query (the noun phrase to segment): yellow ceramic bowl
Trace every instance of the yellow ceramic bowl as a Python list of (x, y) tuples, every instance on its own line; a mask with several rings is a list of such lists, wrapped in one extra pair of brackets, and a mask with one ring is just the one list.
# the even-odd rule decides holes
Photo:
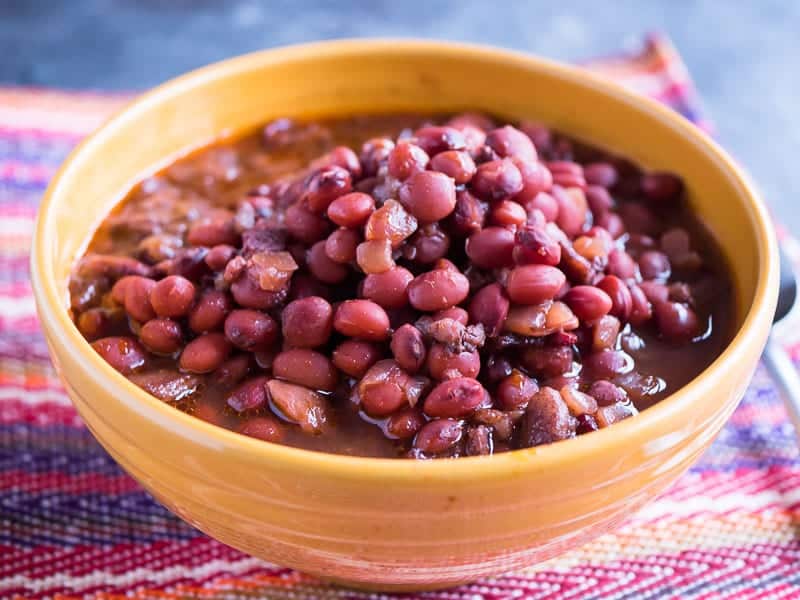
[[(730, 415), (750, 379), (769, 330), (777, 293), (777, 247), (763, 204), (741, 171), (719, 147), (675, 113), (575, 68), (496, 49), (433, 42), (386, 40), (320, 43), (261, 52), (207, 67), (175, 80), (141, 97), (73, 152), (51, 185), (41, 207), (33, 248), (32, 279), (41, 320), (55, 364), (74, 403), (90, 430), (114, 458), (165, 506), (206, 533), (250, 554), (325, 578), (362, 587), (408, 589), (441, 587), (536, 563), (581, 543), (608, 529), (665, 488), (700, 455)], [(686, 387), (636, 417), (599, 432), (547, 446), (486, 457), (424, 462), (348, 457), (311, 452), (250, 439), (195, 419), (149, 396), (107, 365), (82, 338), (67, 314), (67, 277), (96, 226), (132, 183), (180, 153), (227, 132), (245, 130), (279, 115), (313, 116), (406, 110), (453, 111), (466, 108), (480, 109), (512, 119), (533, 118), (636, 159), (646, 166), (674, 170), (685, 178), (692, 203), (722, 245), (735, 277), (738, 334), (722, 356)]]

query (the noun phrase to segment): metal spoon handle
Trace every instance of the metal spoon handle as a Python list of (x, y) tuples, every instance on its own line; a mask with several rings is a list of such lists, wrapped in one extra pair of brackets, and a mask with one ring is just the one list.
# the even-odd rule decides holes
[(776, 381), (780, 383), (784, 396), (784, 403), (798, 435), (800, 435), (800, 375), (786, 352), (780, 344), (770, 337), (767, 343), (763, 356), (764, 362)]

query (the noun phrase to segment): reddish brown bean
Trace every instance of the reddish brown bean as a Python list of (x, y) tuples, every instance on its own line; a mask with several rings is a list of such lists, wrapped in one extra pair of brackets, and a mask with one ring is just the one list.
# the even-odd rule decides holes
[(530, 398), (520, 430), (522, 447), (532, 447), (570, 438), (575, 436), (576, 423), (574, 419), (569, 413), (568, 407), (558, 392), (550, 387), (543, 387)]
[(353, 150), (346, 146), (340, 146), (335, 147), (317, 161), (319, 167), (331, 166), (335, 166), (343, 168), (347, 170), (353, 179), (357, 179), (361, 177), (362, 173), (362, 169), (359, 158)]
[(583, 365), (587, 373), (598, 379), (612, 379), (618, 376), (628, 373), (633, 369), (634, 363), (633, 359), (626, 352), (619, 350), (605, 350), (598, 352), (594, 352), (584, 359)]
[(542, 192), (548, 191), (552, 186), (552, 176), (549, 170), (541, 163), (524, 160), (517, 157), (512, 157), (512, 161), (519, 170), (522, 177), (523, 186), (521, 190), (514, 198), (514, 200), (524, 205), (532, 201)]
[(472, 177), (475, 173), (477, 168), (471, 156), (467, 152), (463, 151), (450, 150), (442, 152), (433, 157), (430, 163), (430, 168), (435, 171), (441, 172), (450, 177), (454, 180), (456, 184), (466, 184)]
[(486, 210), (485, 205), (467, 190), (458, 190), (456, 197), (456, 205), (449, 219), (450, 231), (455, 235), (467, 236), (480, 230), (483, 226)]
[(231, 312), (227, 317), (224, 324), (225, 337), (235, 346), (243, 350), (252, 351), (264, 349), (272, 344), (277, 339), (278, 327), (275, 321), (268, 315), (259, 311), (248, 309), (238, 309)]
[(365, 224), (369, 216), (375, 208), (375, 202), (371, 195), (359, 192), (353, 192), (341, 196), (335, 199), (327, 208), (327, 217), (336, 224), (342, 227), (353, 228), (359, 227)]
[(601, 406), (610, 406), (619, 403), (623, 403), (628, 401), (628, 396), (624, 389), (608, 381), (603, 380), (599, 380), (592, 383), (588, 391), (591, 396), (595, 398), (596, 402)]
[(424, 402), (423, 409), (428, 416), (436, 418), (459, 418), (467, 416), (485, 402), (488, 394), (481, 384), (476, 379), (465, 377), (458, 377), (440, 383), (429, 393)]
[(595, 218), (595, 223), (607, 230), (613, 239), (617, 239), (625, 233), (625, 226), (620, 216), (615, 213), (608, 212)]
[(350, 263), (356, 259), (356, 249), (361, 240), (360, 234), (356, 231), (352, 229), (340, 228), (331, 233), (324, 242), (325, 253), (328, 258), (333, 261), (340, 264), (346, 264)]
[(414, 276), (404, 267), (395, 266), (384, 272), (380, 273), (369, 274), (364, 278), (360, 294), (365, 298), (374, 302), (385, 308), (400, 308), (408, 304), (407, 289)]
[(502, 287), (499, 283), (492, 283), (478, 290), (471, 299), (469, 307), (469, 316), (472, 323), (482, 323), (487, 336), (492, 337), (499, 335), (502, 330), (510, 306), (510, 302)]
[(527, 226), (517, 230), (515, 237), (515, 245), (513, 253), (514, 260), (518, 264), (538, 264), (554, 266), (558, 265), (561, 259), (561, 248), (557, 241), (549, 235), (544, 227), (534, 226)]
[(106, 337), (111, 327), (111, 319), (106, 310), (99, 308), (93, 308), (79, 314), (76, 324), (80, 332), (87, 340), (92, 341), (102, 337)]
[(326, 253), (326, 241), (319, 241), (312, 246), (308, 252), (306, 259), (306, 263), (312, 275), (318, 280), (328, 284), (336, 284), (342, 282), (348, 276), (348, 270), (346, 266), (332, 260)]
[(571, 369), (573, 361), (573, 351), (569, 346), (547, 347), (541, 347), (533, 346), (525, 349), (521, 357), (523, 366), (532, 374), (539, 377), (547, 378), (559, 376), (567, 372)]
[(500, 268), (512, 265), (515, 242), (515, 234), (504, 227), (487, 227), (470, 236), (466, 244), (466, 252), (471, 261), (475, 266), (486, 269)]
[(618, 180), (618, 175), (617, 170), (612, 163), (605, 162), (596, 162), (585, 165), (583, 169), (584, 176), (588, 184), (598, 186), (609, 189), (615, 186)]
[(632, 310), (632, 299), (630, 291), (621, 279), (614, 275), (607, 275), (598, 282), (597, 286), (607, 294), (611, 300), (612, 304), (609, 313), (623, 321), (627, 320)]
[(466, 141), (461, 131), (453, 127), (443, 126), (426, 126), (416, 130), (413, 135), (417, 145), (423, 149), (428, 155), (433, 157), (439, 153), (452, 150), (463, 150), (466, 146)]
[(187, 344), (180, 356), (179, 364), (182, 370), (192, 373), (208, 373), (218, 368), (225, 360), (231, 352), (231, 344), (222, 333), (211, 333), (199, 336)]
[(284, 351), (275, 356), (272, 366), (272, 371), (274, 376), (311, 389), (326, 391), (331, 391), (335, 390), (338, 380), (337, 372), (329, 358), (321, 353), (306, 349), (298, 348)]
[(145, 322), (155, 317), (156, 314), (150, 301), (150, 293), (157, 283), (151, 279), (140, 277), (136, 277), (128, 280), (124, 288), (124, 292), (125, 296), (124, 303), (125, 310), (130, 317), (140, 322)]
[(614, 275), (624, 281), (629, 281), (635, 279), (638, 272), (638, 266), (631, 256), (626, 251), (615, 249), (609, 253), (608, 260), (607, 271), (610, 275)]
[(450, 238), (441, 228), (437, 222), (421, 226), (417, 231), (408, 241), (403, 249), (403, 256), (407, 259), (415, 262), (419, 264), (431, 264), (444, 257), (447, 253), (450, 247)]
[(487, 201), (496, 201), (512, 198), (522, 190), (523, 186), (522, 176), (516, 165), (509, 158), (482, 163), (478, 168), (470, 183), (470, 187), (475, 195)]
[(414, 440), (414, 448), (419, 451), (428, 455), (435, 455), (445, 452), (456, 444), (461, 440), (463, 433), (463, 427), (462, 423), (453, 419), (436, 419), (425, 424), (419, 431)]
[(182, 276), (172, 275), (157, 282), (150, 292), (150, 303), (157, 316), (179, 318), (188, 313), (194, 301), (195, 293), (195, 285), (190, 281)]
[(671, 271), (671, 267), (669, 259), (663, 252), (651, 250), (643, 253), (639, 258), (638, 263), (640, 272), (643, 279), (648, 280), (655, 279), (663, 281), (669, 278)]
[(422, 148), (415, 144), (406, 141), (402, 141), (397, 143), (394, 149), (390, 152), (387, 163), (389, 175), (399, 180), (405, 180), (414, 173), (424, 171), (430, 159), (427, 153)]
[(669, 299), (669, 288), (663, 283), (655, 281), (645, 281), (640, 284), (641, 291), (642, 290), (647, 298), (651, 303), (664, 302)]
[(239, 354), (228, 359), (212, 374), (212, 378), (215, 383), (221, 386), (228, 388), (238, 383), (244, 379), (248, 373), (251, 367), (251, 356), (248, 354)]
[(374, 417), (386, 417), (403, 407), (414, 406), (418, 400), (424, 386), (423, 379), (413, 378), (406, 373), (392, 360), (382, 360), (373, 365), (359, 382), (357, 388), (357, 393), (362, 406), (366, 413)]
[(436, 312), (432, 317), (433, 322), (445, 319), (450, 319), (465, 326), (469, 323), (469, 314), (465, 309), (458, 307), (452, 307)]
[(390, 416), (385, 425), (385, 434), (391, 439), (395, 439), (404, 440), (412, 438), (422, 427), (425, 423), (425, 419), (417, 409), (408, 408), (397, 412)]
[(285, 434), (282, 426), (275, 418), (264, 415), (249, 418), (240, 425), (237, 430), (239, 433), (264, 441), (277, 443), (282, 441)]
[(571, 161), (564, 160), (560, 161), (551, 161), (547, 163), (547, 167), (552, 174), (554, 184), (566, 188), (570, 188), (585, 189), (586, 183), (582, 165)]
[(232, 245), (222, 244), (211, 248), (204, 258), (206, 265), (213, 271), (220, 272), (224, 270), (227, 264), (236, 254), (236, 249)]
[(335, 199), (352, 191), (352, 179), (350, 173), (344, 168), (337, 166), (330, 166), (321, 169), (311, 175), (306, 182), (304, 194), (301, 199), (306, 209), (315, 214), (324, 214)]
[(192, 224), (187, 233), (187, 242), (194, 246), (203, 246), (210, 247), (223, 244), (228, 245), (236, 245), (238, 242), (238, 235), (234, 227), (234, 222), (231, 214), (225, 218), (218, 217), (214, 218), (202, 219)]
[(334, 315), (333, 324), (334, 329), (345, 336), (371, 341), (381, 341), (388, 338), (390, 327), (389, 318), (384, 309), (376, 303), (369, 300), (347, 300), (338, 306)]
[(248, 275), (246, 274), (237, 279), (231, 286), (230, 290), (234, 300), (243, 307), (264, 310), (270, 309), (282, 304), (288, 294), (288, 289), (285, 288), (279, 291), (273, 291), (265, 290)]
[(555, 198), (550, 193), (540, 192), (531, 200), (527, 201), (524, 205), (529, 215), (535, 211), (539, 210), (547, 223), (556, 222), (559, 212), (559, 205)]
[(359, 158), (363, 171), (363, 177), (371, 177), (376, 175), (380, 167), (387, 162), (389, 156), (395, 145), (393, 140), (387, 137), (379, 137), (367, 140), (362, 146)]
[(147, 354), (139, 342), (130, 337), (106, 337), (92, 342), (92, 348), (108, 363), (116, 370), (124, 375), (128, 375), (137, 371), (146, 366), (147, 360)]
[(266, 385), (268, 378), (264, 376), (259, 376), (250, 379), (240, 384), (230, 392), (226, 399), (226, 404), (235, 411), (241, 413), (247, 411), (253, 411), (259, 409), (265, 405), (267, 401), (267, 394)]
[(514, 226), (518, 227), (524, 225), (527, 219), (527, 214), (525, 210), (519, 203), (509, 200), (503, 200), (495, 204), (490, 214), (490, 220), (493, 224), (505, 227)]
[(424, 365), (427, 353), (422, 334), (417, 328), (410, 324), (405, 324), (396, 330), (392, 336), (391, 345), (391, 350), (395, 360), (402, 369), (412, 374), (418, 372)]
[(409, 300), (412, 306), (418, 310), (426, 312), (439, 311), (456, 305), (465, 300), (469, 292), (469, 282), (463, 274), (447, 269), (436, 269), (417, 276), (408, 286), (407, 291)]
[(458, 377), (467, 377), (474, 378), (478, 376), (481, 365), (479, 352), (473, 351), (453, 352), (445, 344), (434, 343), (428, 353), (426, 362), (429, 374), (434, 379), (441, 381)]
[(584, 192), (578, 188), (571, 188), (565, 189), (555, 184), (550, 192), (558, 205), (558, 215), (556, 222), (560, 229), (568, 236), (573, 237), (578, 236), (583, 229), (586, 222), (588, 204)]
[(533, 143), (527, 135), (521, 131), (509, 125), (488, 132), (485, 143), (500, 157), (516, 157), (525, 161), (534, 162), (537, 160), (537, 153)]
[(643, 194), (650, 200), (661, 202), (673, 200), (679, 197), (683, 191), (683, 182), (679, 177), (671, 173), (659, 172), (654, 172), (643, 175), (640, 182), (640, 188)]
[(606, 214), (613, 208), (614, 202), (606, 188), (595, 185), (589, 185), (585, 191), (585, 195), (589, 208), (595, 217), (599, 217)]
[(512, 302), (519, 304), (540, 304), (554, 298), (566, 281), (564, 273), (556, 267), (540, 264), (518, 266), (511, 270), (506, 281), (506, 290)]
[(392, 256), (392, 248), (390, 239), (376, 239), (360, 243), (356, 248), (356, 262), (364, 273), (369, 274), (381, 274), (389, 271), (395, 266), (395, 262)]
[(231, 307), (230, 299), (226, 293), (213, 289), (207, 289), (202, 292), (197, 302), (188, 314), (188, 322), (190, 329), (196, 333), (203, 333), (217, 329), (221, 327)]
[(295, 239), (306, 244), (312, 244), (326, 237), (331, 229), (329, 222), (323, 217), (308, 210), (299, 203), (288, 206), (284, 215), (284, 225), (291, 236)]
[(117, 280), (112, 287), (110, 294), (113, 301), (120, 305), (124, 305), (127, 286), (130, 282), (135, 280), (140, 275), (126, 275)]
[(325, 344), (331, 336), (333, 325), (333, 307), (324, 299), (315, 295), (291, 301), (282, 311), (282, 332), (284, 340), (289, 346), (307, 348), (314, 348)]
[(649, 320), (652, 315), (652, 305), (641, 288), (636, 285), (629, 287), (632, 301), (631, 311), (628, 319), (632, 325), (637, 326), (641, 325)]
[(453, 178), (441, 173), (433, 171), (421, 171), (413, 174), (408, 178), (399, 192), (399, 198), (404, 207), (421, 223), (431, 223), (441, 220), (453, 212), (456, 202), (455, 184)]
[(693, 309), (686, 305), (678, 302), (655, 302), (653, 306), (653, 313), (658, 330), (664, 338), (673, 342), (687, 342), (701, 333), (699, 319)]
[(157, 318), (149, 321), (143, 325), (139, 332), (139, 337), (142, 343), (147, 349), (156, 354), (167, 355), (171, 355), (181, 348), (183, 340), (182, 332), (179, 324), (171, 318)]
[(612, 301), (608, 294), (598, 287), (583, 285), (579, 285), (571, 288), (565, 295), (563, 300), (570, 308), (577, 317), (583, 322), (592, 322), (607, 314), (612, 309)]
[(356, 340), (346, 340), (339, 345), (334, 351), (332, 355), (332, 361), (336, 368), (348, 375), (355, 378), (361, 378), (373, 364), (377, 362), (381, 355), (381, 350), (377, 345), (367, 342)]
[(525, 409), (531, 397), (540, 389), (535, 381), (515, 368), (510, 375), (501, 380), (494, 395), (501, 408), (506, 411), (511, 411)]

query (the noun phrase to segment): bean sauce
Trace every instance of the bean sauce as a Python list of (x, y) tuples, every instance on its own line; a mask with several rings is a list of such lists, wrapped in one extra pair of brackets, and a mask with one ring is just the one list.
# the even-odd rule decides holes
[(70, 311), (78, 329), (109, 364), (155, 397), (206, 421), (256, 439), (338, 454), (426, 459), (492, 454), (586, 435), (639, 413), (689, 382), (721, 353), (733, 332), (731, 279), (715, 242), (687, 205), (685, 184), (677, 174), (643, 170), (626, 159), (531, 122), (513, 123), (474, 113), (451, 116), (399, 114), (310, 121), (278, 119), (243, 137), (221, 140), (184, 157), (138, 184), (101, 224), (70, 278)]

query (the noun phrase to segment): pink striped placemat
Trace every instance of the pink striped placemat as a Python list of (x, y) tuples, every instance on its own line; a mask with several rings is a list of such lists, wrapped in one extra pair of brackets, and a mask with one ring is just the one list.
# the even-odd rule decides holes
[[(36, 89), (0, 88), (0, 598), (31, 597), (241, 598), (378, 598), (401, 597), (354, 592), (330, 587), (302, 574), (254, 559), (209, 538), (170, 514), (130, 479), (96, 443), (73, 410), (51, 366), (37, 322), (28, 276), (29, 244), (38, 201), (50, 177), (73, 145), (126, 101), (126, 96)], [(532, 568), (444, 592), (401, 596), (407, 598), (497, 600), (509, 598), (675, 598), (712, 599), (800, 598), (800, 540), (800, 461), (796, 440), (772, 381), (760, 369), (736, 413), (706, 455), (666, 493), (627, 521), (622, 527), (579, 549)], [(654, 35), (635, 53), (585, 63), (590, 68), (665, 103), (707, 130), (687, 68), (668, 41)], [(797, 356), (798, 318), (778, 332)], [(793, 257), (800, 256), (792, 239), (784, 240)]]

